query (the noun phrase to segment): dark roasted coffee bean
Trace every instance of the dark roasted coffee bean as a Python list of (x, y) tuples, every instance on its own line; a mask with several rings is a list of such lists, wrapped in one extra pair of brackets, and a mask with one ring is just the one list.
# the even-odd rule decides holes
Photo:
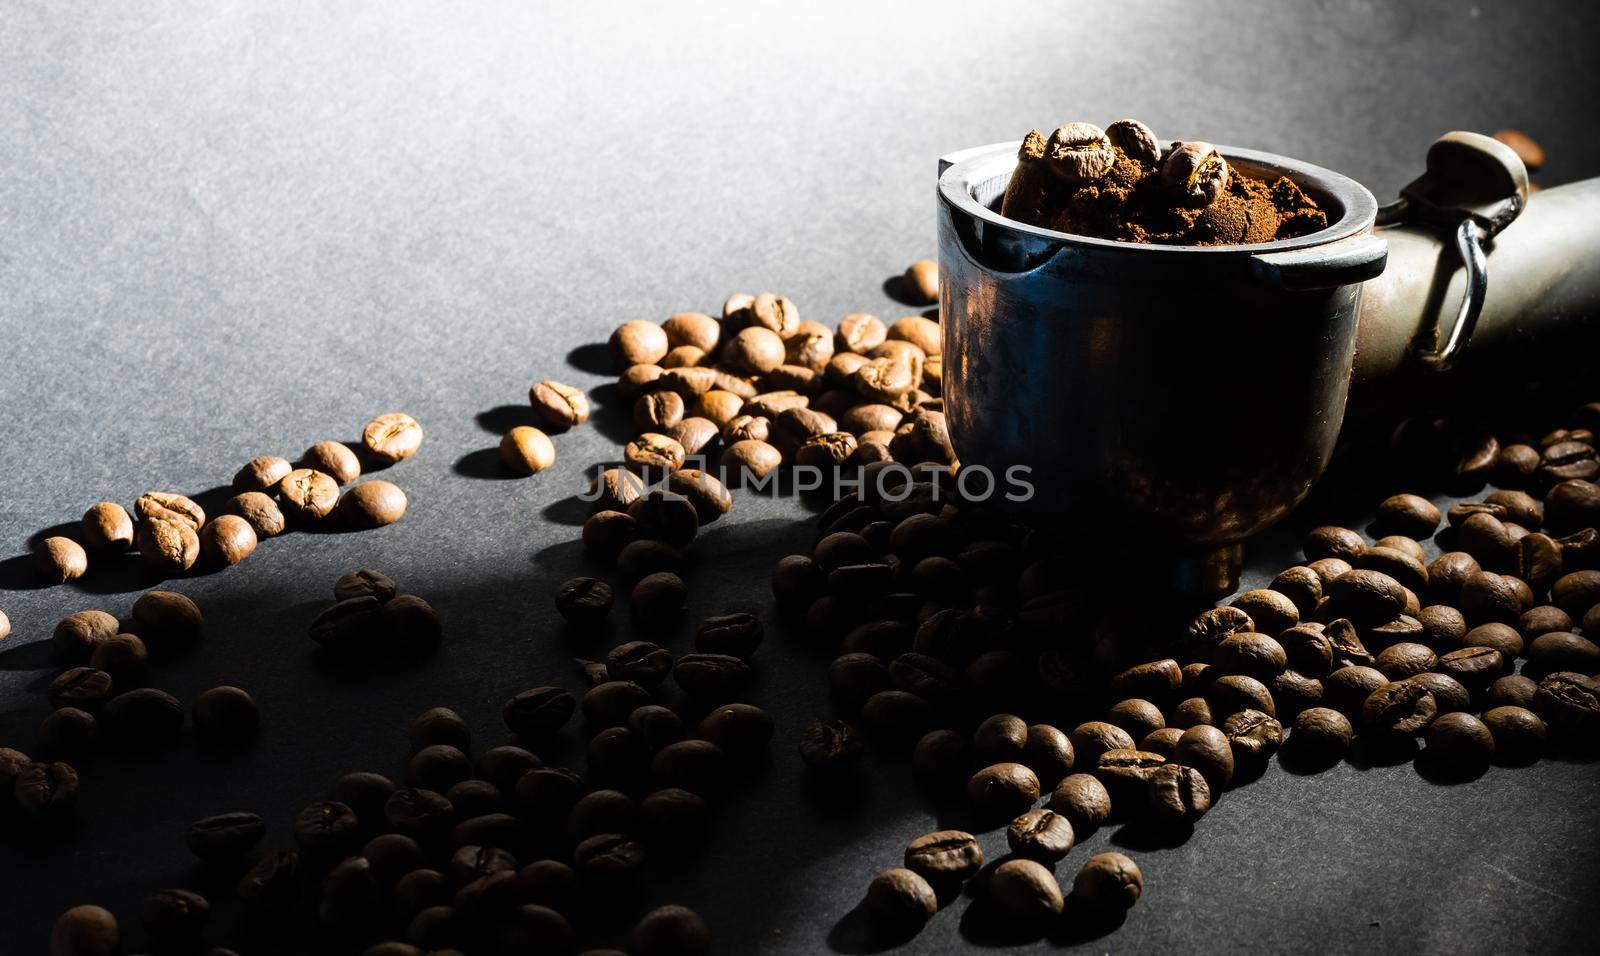
[(717, 796), (725, 785), (728, 769), (728, 758), (722, 749), (712, 742), (703, 740), (686, 740), (667, 745), (656, 753), (651, 763), (651, 774), (659, 787), (674, 787), (684, 789), (709, 799)]
[(702, 652), (733, 655), (748, 660), (761, 644), (764, 634), (762, 623), (755, 615), (743, 612), (737, 612), (707, 618), (696, 631), (695, 640), (696, 649)]
[(1591, 739), (1600, 732), (1600, 679), (1572, 672), (1556, 672), (1541, 678), (1532, 702), (1532, 708), (1557, 732), (1568, 735), (1575, 741), (1582, 737)]
[(350, 807), (362, 822), (372, 824), (384, 819), (386, 802), (396, 789), (391, 779), (379, 774), (368, 772), (354, 772), (341, 776), (328, 791), (328, 798)]
[[(585, 693), (582, 702), (582, 710), (586, 721), (594, 728), (601, 729), (608, 727), (625, 726), (631, 713), (638, 708), (653, 703), (650, 692), (640, 684), (630, 681), (609, 681), (592, 688)], [(558, 689), (542, 688), (546, 692)]]
[(1178, 688), (1182, 682), (1181, 666), (1174, 660), (1166, 659), (1128, 668), (1112, 678), (1112, 691), (1125, 697), (1136, 697), (1149, 700), (1160, 700)]
[(1404, 681), (1388, 684), (1373, 691), (1362, 705), (1363, 726), (1377, 733), (1396, 735), (1411, 735), (1420, 733), (1435, 719), (1438, 709), (1436, 699), (1425, 685)]
[(446, 877), (439, 871), (425, 868), (414, 870), (401, 877), (394, 885), (391, 895), (396, 905), (402, 914), (410, 916), (430, 906), (447, 904), (452, 896), (451, 887)]
[(1544, 752), (1548, 732), (1543, 720), (1531, 710), (1520, 706), (1504, 705), (1489, 709), (1482, 717), (1482, 722), (1492, 736), (1494, 757), (1499, 761), (1513, 766), (1534, 762)]
[(1034, 922), (1056, 917), (1061, 913), (1064, 902), (1061, 886), (1049, 868), (1033, 859), (1013, 858), (1000, 863), (989, 876), (987, 888), (990, 899), (1003, 911), (1018, 919)]
[(406, 782), (412, 786), (443, 793), (457, 783), (470, 778), (472, 774), (471, 760), (460, 748), (446, 744), (434, 744), (425, 747), (415, 753), (407, 763), (406, 772)]
[(652, 751), (644, 739), (627, 727), (612, 727), (602, 730), (591, 739), (587, 749), (589, 775), (597, 785), (635, 791), (648, 775)]
[(148, 674), (149, 656), (143, 641), (133, 634), (119, 634), (98, 643), (91, 654), (89, 666), (109, 674), (113, 685), (120, 689), (127, 689), (141, 685)]
[(1127, 699), (1117, 703), (1106, 713), (1106, 721), (1122, 728), (1135, 740), (1142, 738), (1152, 731), (1165, 726), (1165, 720), (1159, 708), (1151, 702), (1138, 699)]
[(1406, 679), (1406, 681), (1424, 686), (1434, 697), (1438, 714), (1457, 712), (1467, 712), (1474, 709), (1471, 694), (1460, 682), (1445, 674), (1434, 672), (1426, 672)]
[(70, 816), (76, 807), (79, 789), (79, 778), (74, 768), (65, 762), (32, 763), (19, 771), (12, 780), (12, 791), (16, 805), (26, 817), (35, 822), (54, 825)]
[(1476, 624), (1492, 622), (1513, 623), (1518, 620), (1525, 607), (1515, 579), (1486, 571), (1480, 571), (1467, 576), (1462, 583), (1460, 606), (1469, 623)]
[(1436, 667), (1440, 672), (1457, 680), (1475, 696), (1485, 691), (1491, 683), (1505, 671), (1502, 655), (1499, 651), (1488, 647), (1463, 647), (1440, 656)]
[(1034, 771), (1044, 786), (1049, 787), (1068, 774), (1074, 766), (1076, 755), (1068, 736), (1056, 727), (1045, 724), (1035, 724), (1028, 727), (1026, 738), (1019, 760)]
[(815, 772), (827, 774), (842, 774), (853, 770), (864, 752), (864, 743), (852, 725), (838, 720), (816, 722), (802, 734), (799, 743), (799, 752), (804, 763)]
[(79, 905), (66, 910), (57, 917), (51, 929), (49, 949), (51, 956), (112, 956), (121, 951), (121, 934), (115, 916), (104, 908), (92, 905)]
[(1095, 855), (1082, 867), (1074, 879), (1072, 891), (1073, 899), (1092, 909), (1111, 911), (1124, 911), (1132, 907), (1142, 895), (1143, 883), (1142, 873), (1134, 861), (1121, 853), (1109, 852)]
[(1049, 808), (1066, 817), (1079, 835), (1091, 832), (1107, 822), (1112, 810), (1111, 797), (1099, 779), (1088, 773), (1077, 773), (1064, 778), (1053, 790), (1048, 804)]
[(978, 872), (983, 866), (985, 857), (982, 848), (972, 834), (958, 830), (943, 830), (919, 836), (908, 843), (904, 856), (904, 865), (936, 887), (954, 887)]
[(447, 707), (434, 707), (423, 712), (414, 718), (408, 730), (408, 736), (412, 754), (436, 745), (447, 745), (462, 751), (469, 749), (471, 740), (470, 729), (459, 713)]
[(442, 837), (450, 828), (454, 815), (454, 808), (444, 796), (436, 792), (417, 788), (405, 788), (395, 790), (384, 804), (384, 821), (392, 831), (410, 836), (424, 844)]
[(687, 738), (683, 720), (675, 711), (660, 705), (648, 704), (639, 707), (630, 713), (627, 719), (627, 727), (653, 750)]
[(1377, 655), (1373, 666), (1392, 681), (1401, 680), (1433, 669), (1438, 661), (1433, 651), (1424, 645), (1413, 643), (1398, 643), (1386, 648)]
[(713, 710), (702, 719), (698, 729), (701, 737), (712, 742), (735, 759), (750, 760), (763, 756), (774, 733), (773, 719), (765, 710), (750, 704), (735, 703), (721, 706)]
[(359, 935), (376, 919), (380, 904), (380, 888), (369, 861), (359, 855), (342, 860), (330, 870), (321, 883), (317, 911), (319, 922), (337, 934), (354, 933)]
[(1074, 753), (1075, 764), (1081, 767), (1092, 768), (1102, 754), (1111, 750), (1134, 748), (1134, 740), (1128, 732), (1110, 722), (1090, 721), (1077, 726), (1070, 734), (1070, 740)]
[(532, 862), (520, 870), (518, 877), (524, 898), (530, 903), (565, 913), (572, 911), (579, 899), (580, 888), (576, 872), (566, 863), (552, 858)]
[(1480, 772), (1494, 756), (1494, 738), (1484, 723), (1470, 713), (1445, 713), (1428, 726), (1426, 733), (1427, 746), (1423, 756), (1432, 763), (1436, 769), (1449, 775), (1458, 776)]
[(74, 707), (65, 707), (48, 714), (40, 725), (38, 733), (39, 748), (42, 755), (49, 757), (73, 757), (84, 753), (93, 745), (97, 732), (97, 721), (91, 713)]
[(934, 916), (938, 908), (938, 901), (934, 890), (923, 877), (907, 868), (892, 868), (875, 877), (867, 889), (865, 904), (867, 914), (878, 931), (892, 938), (904, 938), (915, 934)]
[(1207, 700), (1211, 703), (1214, 715), (1223, 718), (1240, 710), (1255, 709), (1272, 716), (1276, 714), (1275, 704), (1268, 689), (1260, 681), (1246, 675), (1228, 674), (1219, 677), (1211, 683), (1207, 691)]
[(119, 623), (115, 617), (102, 611), (88, 610), (68, 615), (57, 624), (52, 635), (52, 649), (56, 656), (66, 661), (87, 662), (95, 649), (100, 643), (117, 635), (119, 631)]
[(1308, 561), (1314, 561), (1326, 558), (1337, 558), (1347, 561), (1352, 561), (1366, 549), (1366, 542), (1359, 533), (1349, 529), (1333, 526), (1320, 526), (1311, 531), (1304, 544), (1304, 553)]
[(180, 734), (184, 716), (183, 704), (173, 695), (154, 688), (138, 688), (116, 695), (104, 704), (100, 716), (107, 731), (124, 742), (140, 746), (157, 746), (171, 741)]
[(335, 859), (353, 852), (359, 844), (360, 824), (353, 810), (346, 805), (333, 801), (321, 801), (307, 806), (297, 815), (293, 827), (294, 838), (304, 852), (311, 856), (326, 859)]
[(309, 634), (312, 640), (331, 652), (343, 655), (359, 655), (372, 648), (382, 627), (384, 606), (376, 597), (362, 596), (339, 601), (322, 612), (310, 625)]
[(1315, 677), (1326, 676), (1332, 669), (1335, 650), (1333, 642), (1326, 632), (1324, 624), (1306, 623), (1285, 630), (1278, 638), (1279, 645), (1284, 651), (1287, 665), (1304, 674)]
[(1212, 662), (1222, 674), (1242, 674), (1261, 680), (1270, 680), (1288, 667), (1288, 659), (1285, 647), (1267, 634), (1246, 631), (1232, 634), (1221, 642), (1213, 653)]
[(1259, 711), (1247, 709), (1232, 714), (1223, 722), (1221, 729), (1227, 737), (1234, 754), (1236, 765), (1265, 759), (1273, 754), (1282, 742), (1282, 726), (1276, 718)]
[(1404, 588), (1391, 576), (1378, 571), (1357, 568), (1329, 582), (1328, 595), (1340, 612), (1357, 623), (1378, 624), (1392, 619), (1402, 612), (1405, 603)]
[(1337, 669), (1324, 680), (1325, 699), (1328, 705), (1354, 720), (1360, 718), (1362, 705), (1370, 694), (1388, 683), (1388, 679), (1380, 672), (1370, 667), (1353, 665)]
[(603, 622), (614, 604), (614, 594), (610, 585), (599, 579), (591, 577), (578, 577), (563, 582), (556, 591), (555, 602), (557, 610), (566, 621), (574, 626), (586, 628), (594, 627)]
[(92, 667), (75, 667), (63, 672), (51, 681), (48, 690), (48, 695), (51, 705), (56, 708), (71, 707), (95, 712), (113, 696), (113, 680), (110, 674)]
[(1065, 815), (1047, 808), (1034, 808), (1014, 819), (1007, 828), (1007, 842), (1013, 854), (1050, 865), (1068, 854), (1074, 845), (1075, 835), (1071, 823)]
[(1192, 824), (1209, 810), (1211, 805), (1211, 789), (1202, 773), (1197, 769), (1179, 764), (1168, 764), (1156, 768), (1149, 775), (1147, 802), (1156, 818), (1170, 825)]
[(1422, 608), (1416, 619), (1423, 629), (1420, 641), (1438, 652), (1460, 647), (1468, 628), (1465, 618), (1457, 609), (1443, 605), (1433, 605)]
[(988, 766), (974, 774), (967, 784), (966, 791), (969, 803), (977, 813), (988, 819), (996, 820), (1014, 817), (1030, 808), (1039, 797), (1040, 789), (1038, 778), (1031, 769), (1019, 763), (1007, 762)]
[(263, 857), (242, 877), (236, 889), (236, 894), (248, 916), (262, 920), (276, 919), (287, 915), (293, 907), (301, 892), (303, 879), (299, 857), (293, 851), (278, 851)]
[(265, 823), (258, 814), (247, 812), (232, 812), (205, 818), (192, 823), (186, 831), (185, 844), (196, 857), (208, 862), (222, 862), (240, 858), (250, 851), (265, 835)]
[(443, 794), (453, 807), (457, 818), (467, 819), (504, 812), (510, 805), (506, 792), (488, 780), (469, 779), (456, 782)]
[(236, 746), (249, 741), (256, 735), (260, 721), (260, 712), (253, 698), (244, 690), (231, 686), (220, 686), (209, 689), (197, 697), (191, 709), (197, 737), (207, 743), (218, 746)]
[(1234, 751), (1228, 736), (1219, 728), (1208, 725), (1197, 725), (1184, 731), (1177, 744), (1173, 759), (1177, 763), (1195, 768), (1205, 776), (1214, 791), (1220, 793), (1232, 778), (1235, 767)]
[(631, 953), (635, 956), (705, 956), (711, 949), (711, 933), (704, 920), (693, 910), (677, 905), (668, 905), (652, 910), (639, 920), (630, 937)]
[(165, 945), (177, 947), (193, 944), (199, 937), (210, 918), (210, 904), (202, 895), (183, 889), (164, 889), (146, 895), (140, 905), (140, 920), (148, 933)]
[(599, 834), (581, 841), (574, 850), (574, 868), (582, 879), (603, 887), (615, 887), (628, 884), (637, 879), (646, 859), (644, 844), (622, 834)]
[(687, 589), (682, 579), (677, 575), (669, 572), (656, 572), (644, 576), (634, 586), (630, 594), (630, 610), (635, 621), (648, 627), (663, 627), (669, 625), (683, 609), (687, 599)]
[(635, 520), (642, 536), (661, 541), (676, 548), (685, 548), (695, 539), (700, 523), (698, 513), (693, 503), (682, 495), (658, 488), (647, 492), (629, 506), (628, 513)]
[(461, 821), (454, 826), (450, 834), (450, 845), (457, 848), (470, 845), (505, 849), (513, 853), (525, 851), (529, 836), (528, 826), (518, 817), (504, 812), (493, 812), (472, 817)]
[(690, 653), (680, 657), (673, 669), (673, 677), (678, 686), (692, 697), (708, 702), (722, 702), (737, 696), (746, 685), (751, 677), (749, 666), (740, 658), (723, 654)]
[(1558, 630), (1538, 636), (1527, 646), (1528, 666), (1539, 673), (1548, 673), (1558, 671), (1571, 671), (1591, 674), (1600, 672), (1600, 648), (1589, 638)]
[(380, 885), (390, 887), (407, 874), (426, 865), (424, 852), (418, 843), (410, 837), (400, 834), (387, 833), (374, 837), (361, 849), (361, 856), (368, 861)]
[(654, 687), (660, 684), (673, 669), (673, 655), (659, 645), (646, 641), (631, 641), (614, 648), (608, 653), (606, 663), (607, 674), (611, 681), (630, 681), (645, 687)]
[(1329, 765), (1343, 757), (1349, 750), (1354, 734), (1350, 721), (1341, 712), (1325, 707), (1314, 707), (1303, 711), (1297, 716), (1288, 743), (1290, 752), (1309, 766), (1318, 767)]
[(507, 726), (513, 733), (532, 738), (543, 737), (554, 733), (566, 724), (577, 709), (577, 702), (570, 692), (558, 687), (539, 687), (515, 695), (502, 707), (502, 717)]
[[(962, 691), (960, 671), (936, 659), (922, 654), (912, 652), (898, 655), (890, 662), (889, 669), (891, 680), (898, 689), (923, 698), (938, 708), (958, 706)], [(1018, 721), (1025, 733), (1025, 725)]]
[(1388, 532), (1420, 539), (1430, 537), (1436, 529), (1441, 519), (1439, 509), (1428, 499), (1412, 494), (1397, 494), (1383, 501), (1377, 508), (1377, 520)]
[(1509, 668), (1516, 658), (1522, 655), (1525, 647), (1521, 634), (1507, 623), (1486, 623), (1473, 628), (1467, 632), (1463, 640), (1464, 646), (1468, 648), (1489, 648), (1497, 651), (1501, 654), (1503, 667)]
[(1262, 589), (1246, 592), (1232, 602), (1232, 606), (1249, 614), (1256, 628), (1264, 634), (1275, 635), (1299, 622), (1299, 609), (1289, 597), (1275, 590)]
[(523, 814), (533, 822), (555, 827), (563, 823), (570, 810), (587, 790), (585, 783), (575, 772), (567, 768), (547, 766), (528, 771), (519, 780), (515, 788), (516, 801)]

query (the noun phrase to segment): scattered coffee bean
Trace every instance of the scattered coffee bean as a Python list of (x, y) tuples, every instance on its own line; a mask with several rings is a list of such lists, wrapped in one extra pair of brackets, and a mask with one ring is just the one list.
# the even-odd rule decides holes
[(1047, 867), (1032, 859), (1009, 859), (1000, 863), (989, 876), (988, 891), (990, 898), (1004, 911), (1017, 918), (1028, 921), (1039, 921), (1060, 915), (1064, 904), (1063, 892), (1054, 874)]
[(113, 554), (127, 551), (132, 548), (134, 540), (134, 527), (132, 519), (124, 507), (114, 502), (100, 502), (90, 507), (82, 517), (81, 528), (84, 544), (88, 549), (96, 552)]
[(102, 907), (91, 905), (79, 905), (66, 910), (54, 922), (50, 936), (50, 956), (114, 956), (121, 949), (121, 933), (114, 915)]
[(907, 868), (892, 868), (878, 875), (868, 887), (865, 904), (868, 915), (879, 931), (896, 937), (909, 936), (919, 931), (937, 913), (938, 901), (934, 890), (923, 877)]
[(1127, 910), (1135, 904), (1142, 894), (1143, 876), (1137, 864), (1130, 858), (1120, 853), (1108, 852), (1092, 856), (1074, 878), (1072, 893), (1073, 898), (1092, 908), (1113, 911)]
[(508, 469), (517, 475), (532, 475), (551, 467), (556, 459), (555, 446), (546, 433), (535, 427), (523, 425), (513, 427), (503, 436), (499, 446), (499, 452), (501, 459)]
[(404, 413), (395, 412), (381, 415), (375, 418), (364, 427), (362, 438), (363, 446), (374, 458), (383, 463), (394, 463), (410, 457), (416, 453), (423, 440), (423, 430), (416, 420)]
[(293, 470), (282, 479), (278, 487), (280, 505), (289, 519), (311, 522), (324, 518), (333, 511), (339, 500), (340, 495), (338, 483), (331, 476), (306, 468)]
[(1034, 808), (1013, 820), (1007, 830), (1007, 842), (1013, 854), (1050, 865), (1068, 854), (1074, 845), (1075, 836), (1071, 823), (1065, 815), (1047, 808)]
[(206, 862), (223, 862), (241, 858), (258, 844), (266, 832), (265, 823), (259, 815), (249, 812), (230, 812), (198, 820), (189, 826), (185, 835), (185, 843), (192, 854)]
[(396, 522), (405, 514), (408, 504), (406, 494), (397, 486), (387, 481), (372, 479), (353, 486), (342, 495), (338, 504), (341, 515), (350, 526), (363, 529), (382, 527)]

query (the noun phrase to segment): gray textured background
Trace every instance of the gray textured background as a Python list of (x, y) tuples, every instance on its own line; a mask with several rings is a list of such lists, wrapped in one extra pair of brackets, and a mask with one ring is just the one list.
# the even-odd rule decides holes
[[(6, 3), (0, 20), (0, 557), (25, 553), (30, 537), (101, 499), (216, 488), (247, 458), (355, 436), (371, 414), (405, 408), (428, 429), (422, 453), (389, 473), (412, 497), (401, 524), (363, 535), (295, 535), (267, 543), (242, 567), (176, 583), (207, 611), (209, 640), (153, 679), (185, 699), (218, 682), (243, 684), (265, 704), (262, 740), (239, 756), (206, 755), (187, 742), (155, 756), (85, 761), (81, 825), (63, 841), (37, 844), (6, 829), (0, 850), (0, 953), (40, 951), (52, 915), (72, 902), (101, 901), (131, 921), (139, 894), (192, 879), (178, 833), (203, 813), (254, 806), (281, 825), (341, 771), (399, 770), (405, 721), (428, 704), (457, 706), (491, 744), (503, 738), (497, 710), (509, 693), (544, 682), (578, 686), (570, 657), (604, 652), (561, 631), (548, 599), (555, 584), (581, 567), (570, 497), (590, 463), (614, 458), (619, 429), (590, 426), (558, 439), (559, 465), (533, 480), (500, 478), (490, 450), (537, 378), (602, 385), (591, 345), (622, 320), (714, 308), (732, 290), (780, 290), (826, 323), (854, 309), (900, 315), (880, 283), (931, 250), (933, 161), (944, 150), (1005, 139), (1068, 119), (1144, 118), (1158, 133), (1281, 151), (1352, 174), (1385, 198), (1417, 171), (1426, 143), (1445, 129), (1524, 126), (1550, 150), (1546, 184), (1600, 173), (1595, 133), (1597, 9), (1587, 4), (1322, 2), (921, 5), (892, 12), (863, 5), (593, 5), (580, 16), (521, 4)], [(1094, 949), (1540, 950), (1589, 948), (1598, 929), (1595, 765), (1549, 762), (1454, 788), (1432, 785), (1407, 766), (1295, 778), (1279, 770), (1226, 798), (1182, 848), (1135, 852), (1148, 878), (1146, 900)], [(797, 733), (825, 707), (820, 655), (777, 633), (762, 654), (755, 697), (781, 722), (772, 767), (726, 807), (714, 843), (698, 864), (667, 872), (657, 896), (700, 907), (728, 954), (865, 948), (854, 907), (867, 880), (935, 817), (896, 760), (870, 759), (859, 805), (837, 806), (807, 789), (792, 753)], [(348, 678), (316, 667), (303, 632), (338, 574), (354, 566), (382, 567), (441, 609), (448, 642), (427, 665)], [(75, 588), (33, 589), (23, 560), (0, 562), (0, 604), (16, 627), (0, 654), (0, 741), (30, 746), (51, 668), (40, 642), (61, 615), (89, 606), (124, 614), (144, 580), (135, 572), (98, 573)], [(764, 603), (770, 560), (810, 541), (794, 503), (746, 500), (698, 543), (691, 616)], [(907, 949), (931, 952), (1004, 942), (957, 905)]]

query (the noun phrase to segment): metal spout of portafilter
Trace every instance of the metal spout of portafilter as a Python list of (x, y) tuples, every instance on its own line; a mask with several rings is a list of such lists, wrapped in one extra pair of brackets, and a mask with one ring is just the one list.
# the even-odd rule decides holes
[(1600, 317), (1600, 179), (1551, 189), (1529, 204), (1526, 171), (1508, 147), (1478, 134), (1452, 132), (1430, 147), (1426, 172), (1381, 210), (1369, 191), (1340, 174), (1281, 156), (1219, 146), (1230, 165), (1266, 179), (1288, 175), (1328, 212), (1329, 227), (1306, 237), (1248, 246), (1186, 247), (1120, 243), (1040, 229), (1002, 217), (996, 210), (1016, 163), (1017, 144), (982, 147), (946, 157), (940, 164), (938, 215), (946, 414), (961, 466), (982, 466), (999, 475), (1024, 466), (1037, 493), (1011, 507), (1026, 519), (1071, 526), (1076, 538), (1165, 556), (1177, 586), (1193, 593), (1222, 593), (1236, 584), (1244, 541), (1299, 505), (1328, 464), (1345, 416), (1347, 396), (1377, 406), (1402, 390), (1474, 375), (1513, 348), (1592, 342)]

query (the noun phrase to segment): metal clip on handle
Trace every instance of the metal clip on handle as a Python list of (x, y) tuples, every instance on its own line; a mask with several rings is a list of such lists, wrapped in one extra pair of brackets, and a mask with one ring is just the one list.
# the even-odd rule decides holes
[(1414, 355), (1423, 368), (1441, 372), (1449, 370), (1469, 343), (1486, 299), (1488, 278), (1484, 244), (1518, 217), (1527, 204), (1528, 186), (1526, 166), (1509, 147), (1483, 134), (1457, 131), (1441, 136), (1429, 148), (1426, 172), (1402, 190), (1399, 199), (1378, 209), (1377, 226), (1416, 222), (1454, 231), (1456, 246), (1466, 270), (1466, 288), (1453, 325), (1446, 337), (1435, 319), (1433, 344), (1417, 346)]

